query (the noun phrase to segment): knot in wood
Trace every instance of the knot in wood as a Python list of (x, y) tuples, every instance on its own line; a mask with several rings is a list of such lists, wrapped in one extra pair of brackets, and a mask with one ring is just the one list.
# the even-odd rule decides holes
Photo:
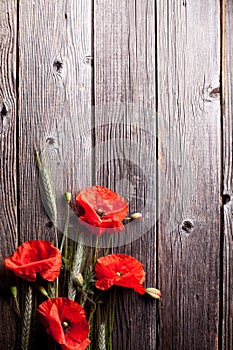
[(183, 230), (186, 233), (191, 233), (193, 231), (194, 227), (194, 226), (193, 222), (189, 219), (184, 219), (181, 225), (182, 232)]

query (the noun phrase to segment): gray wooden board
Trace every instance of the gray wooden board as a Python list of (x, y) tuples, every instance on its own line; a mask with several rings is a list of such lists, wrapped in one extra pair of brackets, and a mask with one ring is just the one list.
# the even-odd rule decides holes
[(220, 128), (221, 114), (219, 93), (213, 95), (213, 89), (219, 88), (220, 70), (220, 5), (218, 1), (165, 1), (157, 2), (158, 64), (158, 123), (161, 130), (167, 129), (167, 133), (161, 132), (161, 142), (164, 146), (164, 159), (166, 175), (166, 204), (159, 223), (158, 253), (159, 265), (159, 286), (162, 292), (162, 298), (159, 304), (159, 331), (160, 349), (168, 350), (173, 349), (214, 349), (218, 348), (219, 298), (220, 207)]
[(222, 348), (226, 350), (233, 350), (233, 228), (232, 224), (233, 212), (233, 206), (232, 202), (233, 198), (232, 156), (233, 152), (232, 145), (233, 139), (232, 135), (233, 131), (232, 104), (232, 83), (233, 71), (232, 64), (233, 54), (232, 35), (231, 35), (233, 27), (233, 6), (232, 1), (226, 1), (226, 28), (225, 43), (224, 47), (225, 51), (225, 59), (223, 69), (224, 71), (223, 78), (225, 78), (225, 93), (223, 97), (224, 108), (223, 109), (223, 187), (224, 219), (224, 232), (223, 269), (223, 318), (222, 341)]
[(17, 112), (16, 89), (16, 58), (17, 20), (16, 1), (12, 1), (14, 0), (1, 3), (0, 20), (0, 101), (0, 196), (0, 240), (1, 244), (0, 253), (0, 276), (0, 331), (1, 337), (0, 344), (4, 345), (4, 349), (13, 349), (16, 336), (16, 332), (17, 312), (9, 290), (10, 286), (15, 283), (13, 276), (3, 271), (2, 265), (4, 258), (10, 254), (17, 247), (18, 241), (17, 218), (17, 200), (16, 151), (16, 134)]
[[(92, 69), (88, 57), (92, 56), (91, 33), (91, 23), (92, 9), (90, 1), (35, 1), (37, 2), (22, 0), (19, 6), (19, 142), (19, 177), (20, 203), (20, 242), (30, 239), (41, 239), (54, 240), (54, 226), (51, 227), (51, 219), (47, 216), (43, 206), (39, 186), (39, 176), (35, 158), (34, 145), (45, 150), (50, 165), (55, 166), (51, 169), (59, 176), (59, 183), (55, 181), (55, 190), (58, 201), (62, 201), (63, 193), (76, 187), (84, 187), (89, 185), (90, 171), (91, 167), (89, 160), (84, 164), (79, 162), (83, 143), (91, 143), (91, 137), (88, 132), (91, 121), (83, 117), (85, 109), (91, 107), (92, 79)], [(79, 120), (79, 127), (76, 134), (70, 127), (72, 120)], [(47, 347), (43, 342), (43, 337), (38, 338), (33, 348)], [(76, 163), (80, 169), (78, 173)]]
[[(135, 234), (142, 237), (123, 247), (113, 248), (113, 252), (127, 253), (133, 256), (143, 263), (146, 271), (146, 287), (156, 286), (156, 235), (155, 220), (156, 154), (156, 127), (155, 104), (156, 95), (155, 37), (155, 4), (153, 0), (141, 1), (125, 1), (95, 0), (94, 5), (94, 98), (97, 109), (97, 114), (95, 120), (96, 135), (95, 170), (97, 183), (107, 186), (120, 193), (130, 201), (130, 212), (144, 210), (147, 203), (153, 196), (152, 204), (146, 213), (152, 225), (145, 231), (144, 227), (137, 223), (124, 234), (133, 239)], [(115, 349), (156, 349), (156, 302), (129, 290), (118, 290), (116, 309), (116, 317), (113, 340)]]
[[(158, 303), (128, 290), (120, 290), (118, 295), (114, 333), (114, 349), (217, 349), (219, 326), (222, 337), (219, 343), (222, 349), (233, 349), (232, 290), (232, 106), (231, 98), (232, 52), (231, 36), (233, 11), (231, 0), (227, 1), (226, 14), (226, 84), (223, 111), (223, 163), (221, 159), (221, 118), (219, 88), (220, 82), (220, 5), (218, 1), (174, 1), (164, 2), (123, 0), (119, 2), (108, 0), (30, 2), (23, 0), (18, 3), (11, 1), (2, 1), (0, 15), (0, 137), (1, 255), (1, 262), (16, 249), (18, 243), (35, 238), (54, 240), (54, 230), (42, 204), (34, 146), (45, 148), (55, 181), (57, 201), (62, 202), (63, 191), (79, 189), (92, 184), (103, 184), (129, 198), (131, 211), (147, 211), (149, 223), (146, 229), (143, 223), (135, 223), (127, 232), (126, 246), (114, 247), (113, 251), (133, 255), (144, 264), (147, 275), (145, 285), (161, 288), (162, 298)], [(16, 343), (17, 317), (15, 306), (7, 288), (16, 282), (11, 274), (6, 274), (1, 267), (0, 347), (13, 350)], [(223, 191), (224, 209), (224, 227), (221, 227), (221, 165), (223, 165)], [(37, 345), (47, 347), (42, 337)], [(221, 256), (224, 264), (219, 270)], [(97, 108), (89, 109), (94, 102)], [(221, 230), (224, 240), (221, 246)], [(150, 210), (145, 206), (151, 202)], [(16, 79), (19, 83), (17, 93)], [(157, 231), (157, 213), (159, 218)], [(45, 332), (41, 329), (39, 336)]]
[[(55, 136), (57, 129), (66, 132), (66, 128), (62, 128), (65, 120), (77, 118), (80, 122), (78, 135), (73, 134), (65, 135), (70, 137), (67, 141), (67, 148), (76, 142), (81, 144), (81, 136), (85, 136), (85, 131), (90, 121), (79, 117), (85, 109), (91, 106), (91, 81), (92, 77), (91, 66), (87, 64), (85, 58), (91, 55), (91, 7), (89, 3), (70, 1), (66, 3), (62, 1), (50, 2), (45, 5), (43, 1), (32, 3), (22, 1), (20, 5), (20, 34), (19, 51), (20, 58), (19, 84), (20, 104), (19, 108), (20, 120), (20, 185), (21, 197), (20, 210), (21, 214), (20, 227), (22, 234), (21, 239), (41, 237), (50, 239), (53, 230), (46, 228), (47, 219), (42, 208), (40, 194), (38, 187), (38, 173), (35, 160), (34, 145), (41, 148), (45, 147), (48, 153), (58, 152), (54, 157), (63, 161), (64, 140), (58, 144), (56, 139), (51, 141), (50, 137)], [(72, 177), (86, 178), (89, 170), (86, 166), (82, 168), (83, 175), (76, 174), (74, 167), (79, 155), (73, 152), (67, 162), (66, 169), (61, 169), (60, 177), (64, 179), (64, 188), (72, 186)], [(70, 175), (71, 184), (65, 186)], [(60, 134), (56, 137), (64, 139), (64, 135)], [(29, 16), (23, 16), (27, 12)], [(86, 22), (82, 20), (85, 16)]]

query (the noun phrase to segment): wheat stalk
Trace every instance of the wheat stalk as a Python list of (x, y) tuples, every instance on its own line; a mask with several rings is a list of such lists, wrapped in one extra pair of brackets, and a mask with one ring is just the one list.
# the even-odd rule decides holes
[(84, 245), (80, 243), (79, 242), (75, 253), (72, 269), (71, 273), (70, 278), (68, 289), (68, 298), (72, 300), (75, 300), (76, 292), (77, 291), (75, 287), (74, 286), (74, 277), (80, 272), (82, 264), (84, 249)]
[(41, 152), (42, 156), (41, 159), (38, 150), (36, 149), (36, 156), (41, 182), (41, 190), (43, 195), (46, 200), (46, 204), (49, 214), (53, 221), (56, 221), (57, 217), (57, 212), (56, 201), (53, 187), (51, 181), (51, 177), (49, 167), (47, 163), (46, 158), (43, 151), (42, 154)]
[[(45, 152), (43, 150), (41, 153), (41, 159), (39, 152), (35, 146), (34, 149), (35, 147), (36, 158), (40, 176), (40, 185), (41, 195), (45, 200), (44, 206), (49, 217), (54, 224), (55, 230), (55, 246), (58, 247), (58, 242), (57, 221), (57, 213), (56, 198), (52, 184), (51, 180), (51, 176), (48, 164), (46, 160)], [(57, 278), (55, 283), (56, 287), (56, 296), (58, 293), (58, 278)]]
[(105, 324), (103, 323), (102, 322), (99, 329), (98, 338), (98, 350), (106, 350), (105, 331)]
[(32, 287), (30, 286), (29, 285), (28, 290), (25, 299), (25, 305), (23, 318), (22, 323), (22, 327), (21, 346), (21, 350), (27, 350), (29, 346), (30, 332), (31, 327), (32, 309)]
[(55, 246), (58, 247), (57, 223), (57, 212), (56, 199), (54, 191), (51, 180), (51, 176), (44, 152), (45, 151), (41, 152), (41, 159), (39, 152), (35, 146), (35, 148), (36, 158), (40, 176), (40, 185), (41, 195), (45, 200), (44, 205), (46, 209), (46, 211), (49, 217), (54, 224), (55, 228)]

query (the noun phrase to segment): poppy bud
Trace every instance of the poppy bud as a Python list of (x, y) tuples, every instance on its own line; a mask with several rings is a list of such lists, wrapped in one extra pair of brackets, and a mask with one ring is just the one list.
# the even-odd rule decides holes
[(78, 286), (82, 287), (83, 285), (83, 277), (81, 273), (77, 273), (79, 274), (76, 274), (74, 278), (74, 282), (78, 284)]
[(38, 289), (41, 293), (42, 294), (46, 297), (49, 298), (49, 296), (47, 292), (43, 286), (38, 286)]
[(159, 290), (155, 288), (146, 288), (146, 293), (150, 295), (151, 297), (155, 299), (159, 299), (161, 297), (161, 293), (160, 290)]
[(14, 298), (16, 305), (19, 315), (20, 317), (20, 309), (18, 301), (17, 296), (18, 291), (16, 286), (12, 286), (14, 287), (11, 287), (11, 292)]
[(71, 193), (70, 192), (66, 192), (64, 195), (67, 202), (69, 204), (71, 200)]
[(133, 220), (138, 220), (138, 221), (142, 220), (142, 214), (140, 213), (135, 213), (133, 214), (129, 217)]
[(17, 288), (18, 287), (15, 286), (11, 287), (11, 292), (14, 298), (16, 299), (17, 297)]

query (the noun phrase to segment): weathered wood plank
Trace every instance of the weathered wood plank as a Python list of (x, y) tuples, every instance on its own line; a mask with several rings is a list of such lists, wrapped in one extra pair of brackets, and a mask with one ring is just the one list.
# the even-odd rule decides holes
[(15, 282), (7, 276), (3, 270), (2, 265), (4, 260), (16, 247), (18, 242), (17, 219), (17, 186), (16, 163), (16, 134), (17, 112), (16, 83), (16, 55), (17, 33), (17, 6), (16, 1), (11, 1), (2, 1), (0, 15), (0, 106), (0, 201), (0, 240), (1, 244), (0, 257), (0, 265), (1, 263), (0, 273), (1, 277), (0, 292), (1, 296), (0, 301), (0, 348), (9, 349), (13, 349), (16, 341), (16, 331), (17, 313), (13, 299), (10, 295), (10, 291), (9, 287)]
[[(78, 143), (89, 121), (81, 118), (81, 112), (91, 105), (91, 91), (92, 69), (88, 59), (91, 54), (91, 2), (81, 1), (77, 2), (71, 0), (65, 3), (61, 1), (52, 1), (46, 4), (42, 1), (28, 3), (27, 1), (20, 1), (20, 40), (19, 44), (20, 56), (19, 88), (20, 92), (20, 104), (19, 108), (20, 118), (20, 175), (21, 205), (21, 218), (20, 222), (21, 240), (39, 237), (53, 238), (53, 230), (45, 225), (48, 221), (40, 204), (41, 200), (38, 185), (38, 173), (35, 162), (34, 145), (38, 147), (43, 143), (47, 146), (51, 146), (51, 151), (58, 152), (55, 156), (57, 160), (62, 152), (56, 140), (51, 140), (50, 136), (54, 137), (57, 125), (59, 132), (63, 131), (64, 119), (69, 120), (77, 118), (80, 122), (79, 129), (80, 135), (67, 135), (71, 138), (67, 139), (67, 150), (69, 145), (74, 158), (72, 143), (77, 138)], [(59, 168), (62, 172), (60, 176), (62, 186), (67, 189), (71, 189), (72, 177), (86, 178), (89, 169), (82, 168), (83, 174), (75, 174), (75, 163), (78, 158), (78, 153), (75, 158), (67, 160), (66, 169)], [(59, 134), (58, 136), (64, 140), (64, 135)], [(69, 180), (64, 178), (70, 176)]]
[[(162, 299), (159, 305), (160, 328), (159, 332), (160, 348), (165, 350), (174, 349), (218, 349), (219, 295), (220, 209), (220, 133), (220, 102), (218, 90), (220, 75), (220, 10), (218, 1), (185, 1), (157, 2), (158, 60), (158, 113), (165, 168), (166, 185), (164, 190), (166, 194), (166, 201), (159, 225), (159, 283), (162, 293)], [(182, 224), (185, 219), (189, 220)]]
[[(92, 92), (92, 68), (89, 60), (92, 55), (91, 33), (92, 13), (92, 2), (84, 0), (52, 1), (46, 2), (42, 1), (30, 2), (22, 0), (19, 5), (19, 57), (20, 61), (19, 80), (19, 156), (20, 160), (19, 177), (20, 199), (20, 241), (25, 241), (29, 239), (42, 239), (55, 240), (54, 229), (41, 203), (38, 177), (39, 177), (35, 159), (34, 144), (38, 147), (45, 147), (49, 163), (53, 165), (53, 173), (61, 180), (55, 189), (57, 193), (57, 199), (62, 200), (64, 191), (75, 190), (77, 185), (81, 187), (86, 186), (90, 175), (90, 167), (89, 163), (79, 165), (82, 148), (82, 141), (91, 142), (91, 135), (86, 135), (87, 128), (91, 124), (91, 120), (85, 119), (81, 113), (91, 106)], [(34, 339), (33, 349), (47, 347), (41, 335), (45, 333), (43, 328)], [(77, 119), (79, 123), (79, 129), (72, 130), (70, 121)], [(58, 126), (58, 133), (55, 132)], [(77, 170), (78, 163), (79, 173)]]
[[(95, 122), (96, 145), (95, 150), (95, 164), (96, 182), (119, 192), (130, 201), (130, 212), (143, 211), (147, 203), (151, 200), (151, 206), (145, 214), (153, 223), (147, 233), (142, 232), (143, 228), (138, 223), (130, 230), (125, 233), (119, 234), (124, 242), (123, 235), (146, 235), (131, 244), (118, 248), (114, 247), (113, 251), (132, 255), (143, 263), (147, 273), (146, 286), (156, 286), (156, 256), (155, 215), (156, 150), (155, 117), (152, 118), (147, 109), (155, 110), (156, 85), (155, 78), (155, 1), (127, 1), (95, 0), (94, 5), (94, 93), (97, 112)], [(116, 317), (113, 340), (115, 349), (156, 349), (156, 304), (154, 300), (146, 299), (128, 290), (118, 291)], [(137, 114), (138, 106), (143, 109)], [(134, 103), (127, 107), (126, 103)]]
[[(233, 70), (232, 66), (233, 54), (233, 47), (231, 34), (233, 29), (233, 5), (231, 1), (227, 1), (222, 4), (226, 4), (226, 8), (222, 8), (223, 13), (223, 20), (227, 21), (223, 25), (223, 48), (225, 51), (225, 58), (223, 55), (223, 83), (224, 87), (223, 106), (223, 193), (224, 215), (224, 236), (223, 269), (223, 317), (222, 340), (222, 349), (229, 350), (233, 350), (233, 228), (232, 224), (233, 206), (233, 165), (232, 158), (233, 150), (232, 146), (233, 138), (233, 129), (232, 112), (233, 108), (232, 97), (232, 86)], [(226, 16), (224, 16), (225, 11)]]

